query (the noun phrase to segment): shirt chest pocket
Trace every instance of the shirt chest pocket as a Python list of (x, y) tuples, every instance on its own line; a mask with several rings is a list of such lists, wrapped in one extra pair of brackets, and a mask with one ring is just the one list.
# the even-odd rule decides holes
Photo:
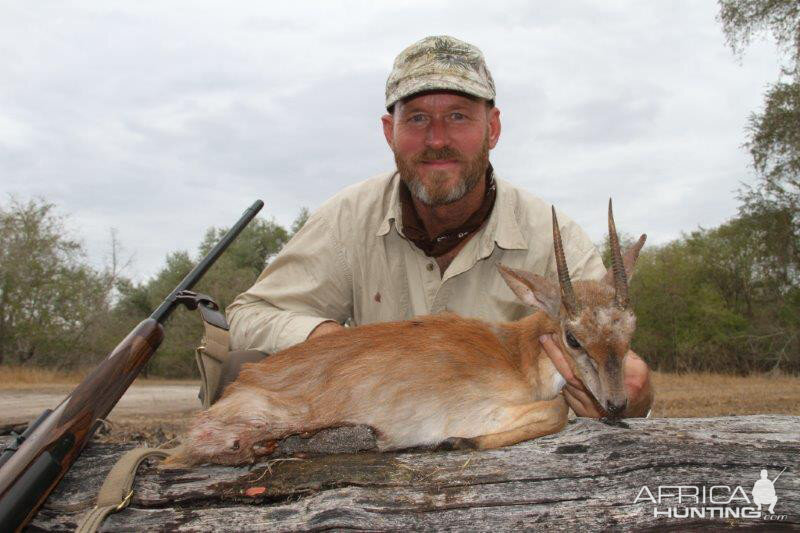
[(385, 262), (377, 262), (361, 272), (360, 279), (355, 280), (354, 317), (356, 325), (404, 320), (409, 318), (408, 313), (408, 279), (401, 264), (390, 265)]

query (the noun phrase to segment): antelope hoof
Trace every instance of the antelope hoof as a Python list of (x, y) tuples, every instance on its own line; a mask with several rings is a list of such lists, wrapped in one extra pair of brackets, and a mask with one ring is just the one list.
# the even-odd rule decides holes
[(278, 440), (269, 440), (269, 441), (257, 443), (253, 446), (253, 451), (256, 456), (263, 456), (272, 454), (276, 450), (278, 446)]
[(447, 451), (470, 450), (475, 450), (479, 448), (473, 439), (457, 437), (450, 437), (437, 445), (434, 451)]

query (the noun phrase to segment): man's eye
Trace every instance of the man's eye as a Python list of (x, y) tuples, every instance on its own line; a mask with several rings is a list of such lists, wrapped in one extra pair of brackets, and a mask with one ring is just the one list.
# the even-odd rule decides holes
[(452, 112), (450, 116), (452, 120), (460, 121), (465, 119), (466, 117), (462, 113), (458, 112)]
[(418, 124), (423, 123), (427, 120), (426, 119), (425, 115), (419, 114), (415, 115), (413, 115), (409, 118), (409, 122)]
[(567, 344), (571, 347), (575, 349), (577, 349), (582, 348), (580, 344), (575, 338), (571, 332), (566, 332), (565, 336), (566, 338)]

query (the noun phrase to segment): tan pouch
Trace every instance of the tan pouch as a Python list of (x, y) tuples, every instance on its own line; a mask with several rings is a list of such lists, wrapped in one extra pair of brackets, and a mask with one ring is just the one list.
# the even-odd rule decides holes
[(229, 351), (228, 342), (229, 334), (228, 330), (206, 321), (204, 316), (203, 322), (205, 330), (201, 345), (196, 348), (196, 360), (201, 378), (201, 387), (198, 395), (205, 409), (209, 408), (221, 395), (220, 384), (223, 366), (228, 359)]
[(217, 303), (210, 297), (206, 295), (189, 291), (183, 291), (177, 295), (177, 300), (192, 310), (197, 309), (200, 313), (204, 328), (204, 333), (200, 346), (196, 348), (196, 361), (201, 378), (201, 386), (198, 396), (205, 409), (209, 408), (220, 396), (220, 384), (223, 366), (229, 358), (229, 326)]

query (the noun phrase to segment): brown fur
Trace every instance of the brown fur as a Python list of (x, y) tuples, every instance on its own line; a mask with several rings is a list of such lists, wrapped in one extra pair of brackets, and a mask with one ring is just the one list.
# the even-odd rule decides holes
[[(537, 313), (517, 322), (494, 326), (482, 321), (449, 314), (422, 317), (409, 321), (362, 326), (315, 338), (269, 357), (260, 362), (245, 365), (237, 381), (229, 386), (220, 400), (206, 412), (199, 414), (189, 433), (184, 452), (171, 463), (219, 462), (231, 465), (252, 460), (256, 444), (305, 431), (346, 424), (369, 424), (379, 432), (379, 445), (384, 449), (436, 444), (449, 437), (468, 438), (501, 433), (537, 422), (543, 427), (522, 431), (527, 435), (548, 433), (561, 428), (566, 409), (560, 396), (553, 404), (554, 394), (547, 394), (546, 384), (552, 382), (552, 366), (548, 375), (542, 376), (538, 335), (556, 331), (556, 325), (543, 313)], [(436, 427), (425, 428), (431, 419)]]
[[(366, 424), (376, 429), (381, 450), (433, 445), (455, 438), (479, 449), (499, 447), (559, 431), (566, 422), (567, 404), (559, 392), (563, 381), (537, 340), (542, 334), (556, 333), (556, 340), (577, 377), (583, 381), (601, 405), (625, 403), (621, 364), (636, 323), (631, 312), (615, 307), (613, 290), (603, 281), (576, 281), (574, 290), (582, 311), (575, 319), (568, 318), (564, 307), (558, 304), (558, 286), (540, 276), (500, 267), (501, 274), (522, 301), (549, 310), (550, 314), (540, 311), (515, 322), (496, 324), (449, 314), (422, 317), (407, 321), (367, 325), (317, 337), (246, 366), (217, 403), (196, 417), (179, 453), (166, 464), (173, 466), (210, 462), (239, 465), (271, 450), (277, 438), (339, 425)], [(571, 331), (584, 348), (578, 351), (565, 345), (565, 329)]]

